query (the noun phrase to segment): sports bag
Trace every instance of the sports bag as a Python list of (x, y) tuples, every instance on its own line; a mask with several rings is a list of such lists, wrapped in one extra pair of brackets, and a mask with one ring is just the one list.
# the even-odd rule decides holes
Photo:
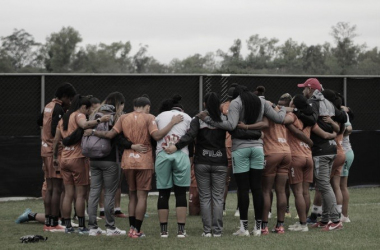
[[(100, 138), (94, 135), (93, 135), (86, 137), (82, 137), (81, 147), (82, 149), (82, 154), (87, 157), (92, 158), (102, 158), (109, 155), (112, 149), (111, 141), (110, 139)], [(112, 118), (109, 122), (105, 122), (101, 123), (98, 124), (95, 129), (98, 131), (109, 131), (110, 124), (112, 124)], [(99, 112), (95, 114), (94, 119), (96, 119), (101, 118), (104, 114)]]

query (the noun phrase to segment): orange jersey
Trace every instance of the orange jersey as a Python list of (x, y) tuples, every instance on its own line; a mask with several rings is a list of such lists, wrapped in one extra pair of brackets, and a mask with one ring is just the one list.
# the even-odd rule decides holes
[[(295, 156), (303, 156), (310, 157), (312, 156), (310, 147), (304, 142), (303, 142), (294, 136), (293, 133), (288, 130), (287, 131), (287, 136), (289, 145), (291, 149), (291, 154)], [(292, 113), (290, 113), (286, 114), (292, 116), (294, 120), (293, 125), (298, 129), (302, 131), (306, 136), (306, 137), (310, 138), (311, 128), (312, 127), (305, 127), (303, 130), (303, 125), (302, 121), (298, 119), (296, 115)]]
[(45, 106), (43, 114), (43, 124), (41, 134), (41, 139), (42, 143), (41, 148), (41, 156), (44, 157), (49, 157), (53, 156), (53, 142), (54, 138), (52, 135), (52, 124), (53, 112), (56, 104), (61, 105), (63, 105), (61, 101), (57, 99), (53, 99), (52, 101)]
[(337, 154), (345, 154), (344, 150), (342, 146), (343, 136), (343, 132), (342, 134), (338, 134), (336, 138), (335, 139), (337, 146)]
[[(228, 113), (229, 105), (230, 105), (230, 101), (229, 101), (222, 103), (220, 108), (222, 113), (225, 115), (229, 114)], [(226, 142), (225, 144), (226, 148), (232, 148), (232, 141), (231, 136), (227, 131), (226, 133)]]
[(154, 163), (152, 151), (151, 138), (151, 134), (156, 131), (159, 131), (153, 115), (135, 111), (121, 116), (116, 123), (113, 128), (117, 133), (123, 132), (124, 136), (130, 140), (134, 144), (143, 144), (148, 147), (148, 151), (145, 153), (139, 153), (132, 149), (126, 149), (123, 154), (121, 167), (124, 169), (154, 169)]
[(290, 153), (290, 149), (287, 140), (286, 130), (285, 126), (281, 124), (277, 124), (270, 120), (268, 120), (269, 122), (269, 127), (265, 129), (263, 129), (264, 135), (264, 151), (265, 155), (268, 155), (274, 153)]
[[(63, 125), (63, 119), (61, 119), (58, 125), (58, 127), (61, 133), (63, 138), (67, 137), (68, 136), (76, 130), (79, 126), (79, 121), (83, 119), (86, 120), (86, 116), (78, 111), (75, 111), (70, 115), (68, 125), (68, 129), (64, 132)], [(64, 147), (62, 153), (62, 159), (69, 159), (82, 158), (86, 157), (82, 154), (81, 141), (80, 141), (75, 144), (70, 146)]]

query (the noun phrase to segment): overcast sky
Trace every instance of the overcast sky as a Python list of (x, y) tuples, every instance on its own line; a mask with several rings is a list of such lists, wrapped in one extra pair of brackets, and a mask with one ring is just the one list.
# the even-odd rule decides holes
[(380, 47), (380, 0), (374, 0), (228, 0), (96, 0), (0, 0), (0, 36), (4, 37), (10, 35), (14, 29), (23, 29), (32, 34), (37, 42), (45, 43), (45, 38), (54, 32), (58, 32), (64, 26), (71, 26), (81, 33), (83, 41), (80, 45), (130, 41), (133, 47), (132, 54), (137, 51), (139, 44), (149, 45), (148, 53), (162, 63), (168, 63), (174, 58), (183, 59), (196, 53), (204, 54), (208, 52), (214, 52), (219, 49), (227, 51), (235, 39), (241, 39), (246, 53), (246, 41), (251, 35), (258, 34), (262, 37), (273, 38), (279, 38), (281, 44), (289, 38), (299, 43), (303, 42), (309, 45), (323, 44), (325, 41), (334, 43), (330, 34), (332, 26), (339, 22), (347, 22), (357, 26), (357, 32), (359, 36), (354, 39), (355, 43), (360, 44), (366, 43), (369, 48)]

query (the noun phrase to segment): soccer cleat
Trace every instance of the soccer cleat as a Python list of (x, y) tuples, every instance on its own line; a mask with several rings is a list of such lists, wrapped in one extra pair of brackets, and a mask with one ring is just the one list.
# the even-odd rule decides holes
[(120, 210), (116, 210), (114, 214), (116, 216), (114, 217), (123, 218), (127, 218), (127, 216), (122, 212)]
[(269, 234), (269, 230), (268, 227), (263, 228), (261, 230), (261, 234), (264, 235), (268, 235)]
[(223, 235), (221, 234), (214, 234), (213, 237), (221, 237)]
[(306, 225), (302, 225), (298, 222), (293, 225), (290, 225), (288, 229), (291, 231), (298, 231), (305, 232), (309, 231), (308, 228), (307, 223)]
[(252, 232), (252, 235), (255, 236), (261, 236), (262, 232), (262, 231), (263, 230), (259, 229), (254, 228)]
[(298, 213), (294, 218), (297, 219), (299, 219)]
[(211, 233), (207, 233), (203, 232), (201, 236), (204, 237), (212, 237), (212, 234)]
[(226, 210), (223, 210), (223, 216), (226, 216), (227, 215)]
[(29, 220), (28, 214), (32, 212), (28, 207), (16, 220), (15, 223), (18, 224), (26, 222), (30, 221)]
[(235, 236), (248, 236), (249, 238), (250, 234), (248, 230), (242, 230), (240, 229), (238, 230), (234, 233), (232, 234)]
[(168, 238), (169, 234), (167, 233), (169, 232), (163, 231), (160, 233), (160, 237), (163, 238)]
[(115, 229), (107, 229), (106, 231), (106, 235), (109, 236), (121, 236), (126, 235), (126, 231), (124, 230), (120, 230), (120, 229), (116, 227)]
[(240, 217), (240, 213), (238, 208), (235, 212), (234, 216), (236, 217)]
[(131, 226), (128, 232), (128, 237), (130, 237), (131, 238), (135, 229), (133, 226)]
[(142, 238), (147, 236), (142, 232), (143, 231), (137, 232), (137, 230), (134, 230), (134, 231), (131, 238)]
[(84, 235), (85, 234), (89, 234), (89, 230), (90, 231), (88, 228), (84, 227), (82, 228), (78, 228), (78, 233)]
[(284, 234), (285, 233), (284, 228), (283, 226), (278, 226), (280, 227), (276, 227), (271, 231), (274, 233), (280, 234)]
[(269, 220), (272, 216), (272, 213), (270, 211), (268, 214), (268, 218)]
[(46, 232), (50, 231), (52, 227), (45, 225), (43, 227), (43, 231)]
[(311, 228), (324, 228), (327, 224), (328, 226), (328, 223), (324, 223), (320, 221), (317, 222), (311, 225)]
[(343, 224), (340, 220), (338, 223), (329, 223), (322, 228), (322, 231), (330, 231), (343, 229)]
[(291, 213), (290, 212), (286, 212), (285, 214), (285, 218), (291, 218)]
[(346, 218), (342, 213), (341, 216), (340, 221), (344, 223), (348, 223), (351, 222), (348, 216)]
[(105, 235), (106, 233), (106, 231), (101, 229), (99, 226), (98, 228), (94, 229), (90, 229), (89, 234), (89, 236), (94, 236)]
[(50, 232), (65, 232), (66, 227), (64, 226), (59, 225), (51, 227), (50, 228)]
[(72, 234), (70, 233), (75, 233), (75, 229), (72, 227), (68, 228), (66, 228), (65, 231), (65, 233)]
[(310, 218), (311, 217), (307, 217), (307, 222), (306, 220), (307, 224), (313, 224), (317, 223), (317, 222), (316, 218), (315, 220)]
[(79, 224), (75, 223), (72, 219), (71, 223), (72, 227), (77, 228), (79, 227)]
[(187, 237), (186, 232), (187, 231), (178, 231), (177, 236), (177, 238), (183, 238)]

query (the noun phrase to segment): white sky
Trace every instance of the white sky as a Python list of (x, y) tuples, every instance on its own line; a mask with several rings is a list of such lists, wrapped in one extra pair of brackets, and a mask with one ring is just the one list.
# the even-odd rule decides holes
[(15, 28), (25, 30), (35, 37), (36, 42), (44, 43), (47, 36), (54, 32), (60, 31), (62, 27), (72, 26), (81, 34), (83, 41), (80, 45), (131, 41), (132, 47), (132, 56), (137, 50), (140, 43), (149, 45), (148, 53), (162, 63), (168, 63), (174, 58), (183, 59), (196, 53), (204, 54), (208, 52), (215, 52), (219, 49), (227, 51), (235, 39), (241, 39), (243, 43), (243, 53), (247, 51), (245, 42), (252, 35), (257, 34), (261, 37), (278, 38), (281, 44), (289, 38), (299, 43), (304, 42), (308, 45), (322, 44), (326, 42), (334, 43), (330, 34), (332, 26), (339, 22), (348, 22), (352, 25), (356, 25), (358, 36), (354, 40), (356, 44), (366, 43), (369, 48), (380, 47), (380, 0), (374, 0), (228, 0), (86, 0), (0, 0), (0, 37), (9, 36)]

